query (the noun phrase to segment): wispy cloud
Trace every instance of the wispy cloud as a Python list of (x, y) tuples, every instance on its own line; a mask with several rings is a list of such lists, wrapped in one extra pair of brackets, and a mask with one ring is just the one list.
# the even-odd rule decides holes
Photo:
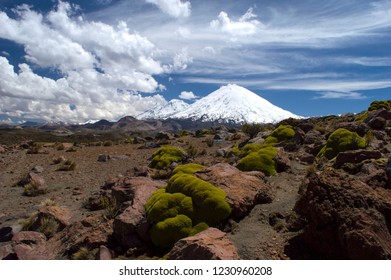
[(315, 99), (367, 99), (368, 97), (361, 93), (357, 92), (343, 92), (327, 91), (329, 92), (324, 92), (320, 93), (313, 98)]

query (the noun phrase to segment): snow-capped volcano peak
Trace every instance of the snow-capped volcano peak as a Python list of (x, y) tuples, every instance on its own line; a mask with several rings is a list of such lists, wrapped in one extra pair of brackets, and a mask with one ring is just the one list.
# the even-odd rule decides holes
[(170, 117), (179, 119), (190, 118), (196, 120), (241, 123), (272, 123), (280, 121), (287, 118), (299, 118), (298, 116), (288, 111), (282, 109), (272, 104), (268, 101), (243, 87), (233, 84), (229, 84), (220, 88), (192, 104), (188, 108), (173, 115)]
[(181, 100), (177, 99), (172, 99), (165, 104), (151, 109), (137, 116), (138, 119), (146, 120), (147, 119), (167, 119), (171, 117), (171, 116), (188, 108), (189, 104)]

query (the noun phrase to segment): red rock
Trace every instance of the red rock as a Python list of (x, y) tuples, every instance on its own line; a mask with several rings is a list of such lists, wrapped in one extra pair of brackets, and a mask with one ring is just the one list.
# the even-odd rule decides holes
[[(120, 215), (115, 218), (113, 226), (114, 234), (123, 247), (133, 247), (140, 246), (143, 240), (147, 239), (149, 235), (147, 233), (147, 226), (141, 226), (146, 224), (146, 220), (145, 205), (153, 193), (155, 191), (165, 185), (165, 182), (159, 181), (155, 181), (146, 177), (126, 177), (113, 188), (129, 188), (129, 193), (133, 193), (130, 204)], [(118, 193), (114, 192), (114, 196)]]
[[(269, 197), (269, 201), (273, 200), (274, 189), (268, 184), (265, 181), (263, 173), (255, 171), (251, 172), (243, 172), (235, 167), (225, 163), (220, 163), (202, 170), (194, 174), (194, 175), (203, 180), (206, 181), (223, 190), (227, 193), (226, 201), (232, 208), (231, 217), (237, 221), (243, 218), (257, 204), (265, 202), (265, 195)], [(258, 200), (259, 196), (259, 193), (262, 193), (262, 200)]]
[(29, 184), (31, 184), (37, 187), (41, 187), (45, 185), (45, 180), (39, 175), (33, 172), (30, 172), (25, 178), (21, 180), (18, 184), (22, 186)]
[(74, 222), (69, 226), (49, 239), (46, 244), (46, 248), (48, 248), (52, 251), (53, 259), (59, 259), (74, 253), (76, 249), (85, 246), (92, 250), (98, 248), (102, 245), (107, 245), (113, 232), (112, 229), (112, 220), (107, 220), (103, 214), (95, 213), (81, 221)]
[(370, 159), (377, 159), (381, 158), (382, 154), (378, 151), (360, 150), (355, 150), (353, 151), (348, 151), (339, 153), (335, 159), (334, 168), (340, 168), (345, 163), (359, 163), (365, 160)]
[(42, 223), (42, 219), (52, 218), (53, 219), (59, 224), (58, 231), (59, 231), (70, 225), (70, 222), (72, 217), (72, 213), (68, 208), (57, 206), (44, 206), (39, 209), (37, 217), (34, 223), (32, 224), (31, 229), (34, 230), (38, 230), (40, 227)]
[(182, 239), (176, 242), (171, 250), (168, 254), (168, 259), (171, 260), (238, 260), (240, 259), (236, 248), (231, 241), (226, 235), (225, 233), (215, 228), (209, 228), (206, 230), (201, 232), (196, 235)]
[(17, 259), (17, 258), (14, 252), (11, 244), (8, 244), (0, 246), (0, 260), (13, 260)]
[(304, 236), (307, 243), (324, 258), (339, 259), (391, 259), (391, 234), (389, 226), (391, 218), (391, 192), (383, 188), (375, 188), (363, 182), (356, 176), (352, 176), (343, 172), (338, 172), (332, 169), (327, 169), (321, 173), (313, 174), (309, 177), (306, 191), (296, 204), (295, 209), (307, 222), (304, 232)]
[(97, 258), (99, 260), (110, 260), (112, 259), (112, 255), (111, 252), (106, 246), (102, 245), (99, 248), (99, 250)]
[(13, 249), (16, 255), (19, 260), (47, 260), (54, 259), (53, 251), (48, 249), (46, 245), (46, 238), (44, 234), (38, 232), (28, 231), (23, 231), (14, 235), (12, 241)]

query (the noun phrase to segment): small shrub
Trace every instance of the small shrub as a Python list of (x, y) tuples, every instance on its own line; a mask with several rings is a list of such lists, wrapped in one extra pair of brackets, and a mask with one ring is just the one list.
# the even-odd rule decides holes
[(354, 121), (361, 123), (365, 121), (367, 118), (369, 114), (368, 111), (366, 111), (364, 112), (359, 114), (355, 116)]
[(152, 172), (150, 175), (152, 179), (159, 180), (163, 180), (168, 179), (170, 178), (172, 174), (172, 170), (171, 169), (165, 170), (167, 169), (157, 169), (153, 171)]
[(250, 138), (254, 138), (262, 129), (260, 124), (244, 124), (242, 127), (242, 131), (250, 136)]
[(108, 147), (109, 147), (114, 145), (114, 142), (110, 140), (104, 142), (103, 146)]
[(43, 145), (42, 143), (33, 143), (33, 145), (27, 150), (27, 154), (37, 154), (42, 153)]
[(98, 251), (98, 249), (91, 250), (87, 247), (83, 246), (81, 247), (80, 247), (78, 251), (73, 254), (72, 255), (72, 259), (75, 260), (94, 260), (96, 255)]
[(214, 138), (212, 137), (210, 137), (206, 139), (206, 143), (208, 147), (213, 147), (214, 143)]
[(40, 219), (40, 225), (37, 231), (41, 232), (42, 233), (48, 238), (50, 238), (54, 236), (57, 232), (59, 228), (59, 224), (54, 218), (50, 217), (44, 217)]
[(104, 209), (105, 213), (105, 215), (108, 219), (112, 219), (116, 217), (119, 211), (119, 206), (114, 198), (103, 196), (102, 198), (101, 196), (100, 203), (101, 209)]
[(57, 164), (65, 162), (66, 160), (64, 156), (59, 156), (61, 157), (55, 158), (53, 160), (53, 164)]
[(65, 145), (62, 143), (56, 143), (54, 147), (59, 151), (64, 150), (65, 150)]
[(70, 160), (66, 160), (68, 161), (65, 161), (63, 165), (56, 170), (60, 171), (73, 171), (75, 170), (77, 166), (76, 162)]
[(193, 158), (196, 156), (197, 156), (198, 152), (198, 149), (192, 144), (190, 144), (188, 148), (186, 150), (187, 155)]
[(24, 184), (24, 188), (23, 195), (32, 197), (40, 195), (45, 194), (49, 191), (48, 190), (45, 186), (42, 186), (32, 181), (32, 182), (29, 183), (25, 185)]
[(186, 130), (182, 130), (179, 135), (181, 137), (188, 136), (190, 133)]
[(343, 128), (340, 128), (333, 132), (329, 137), (325, 145), (318, 154), (317, 157), (325, 156), (328, 160), (334, 158), (338, 153), (350, 150), (354, 150), (366, 148), (366, 141), (356, 133)]
[(57, 202), (54, 201), (50, 199), (47, 199), (43, 200), (40, 204), (41, 207), (48, 206), (56, 206), (58, 205)]
[(150, 164), (149, 165), (150, 168), (161, 169), (167, 168), (171, 163), (176, 162), (181, 162), (184, 158), (185, 154), (182, 150), (170, 146), (166, 146), (159, 149), (152, 154), (152, 160)]
[(74, 146), (69, 148), (65, 151), (68, 152), (76, 152), (77, 150), (78, 149)]
[(22, 231), (28, 231), (32, 228), (31, 227), (36, 220), (37, 218), (37, 212), (33, 212), (28, 218), (24, 219), (18, 220), (18, 225), (19, 223), (22, 227)]
[(276, 164), (274, 158), (278, 150), (278, 149), (271, 147), (267, 147), (259, 150), (260, 151), (250, 153), (245, 157), (238, 163), (237, 168), (243, 171), (259, 171), (263, 172), (267, 176), (271, 176), (277, 173), (276, 170)]

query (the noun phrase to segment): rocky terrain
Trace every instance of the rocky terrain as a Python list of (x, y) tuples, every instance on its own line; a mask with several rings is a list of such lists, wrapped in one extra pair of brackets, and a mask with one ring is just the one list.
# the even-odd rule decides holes
[[(86, 130), (75, 132), (71, 136), (57, 133), (54, 139), (52, 132), (62, 130), (57, 128), (29, 137), (28, 128), (21, 129), (5, 128), (1, 130), (0, 163), (0, 259), (260, 259), (391, 259), (391, 101), (372, 102), (368, 110), (356, 115), (331, 116), (305, 119), (288, 119), (275, 124), (249, 124), (241, 127), (211, 126), (207, 129), (189, 131), (170, 129), (165, 132), (142, 134), (141, 123), (137, 128), (137, 134), (115, 134), (111, 139), (109, 133), (97, 138), (97, 133), (114, 124), (100, 123), (100, 128), (84, 125)], [(126, 119), (124, 127), (131, 127)]]

